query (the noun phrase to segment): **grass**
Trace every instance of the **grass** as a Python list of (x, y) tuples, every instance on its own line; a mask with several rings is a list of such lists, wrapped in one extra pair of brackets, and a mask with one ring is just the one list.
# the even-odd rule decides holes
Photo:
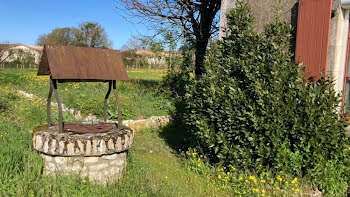
[[(15, 93), (9, 89), (0, 89), (0, 163), (0, 196), (208, 196), (229, 196), (229, 192), (217, 188), (212, 184), (211, 180), (190, 171), (183, 165), (184, 160), (173, 153), (173, 150), (160, 135), (164, 131), (161, 129), (150, 129), (138, 132), (135, 136), (135, 140), (133, 148), (129, 152), (127, 172), (124, 177), (118, 185), (110, 185), (104, 186), (96, 185), (86, 180), (82, 180), (75, 176), (42, 176), (43, 164), (40, 155), (32, 149), (31, 140), (31, 128), (45, 123), (45, 105), (33, 100), (25, 98)], [(65, 114), (67, 120), (72, 118), (69, 114)]]
[[(228, 169), (217, 168), (206, 162), (205, 158), (194, 149), (190, 149), (185, 152), (178, 149), (187, 150), (189, 139), (180, 125), (170, 125), (163, 128), (151, 128), (136, 132), (134, 144), (128, 154), (128, 165), (124, 176), (119, 184), (112, 184), (104, 186), (94, 184), (87, 179), (81, 179), (76, 176), (42, 176), (43, 164), (39, 153), (33, 150), (31, 138), (33, 128), (46, 123), (46, 104), (34, 99), (28, 99), (15, 92), (19, 89), (44, 97), (47, 93), (47, 78), (35, 78), (34, 70), (0, 70), (0, 196), (175, 196), (194, 196), (276, 196), (301, 196), (302, 192), (310, 190), (307, 183), (302, 180), (295, 181), (292, 177), (285, 175), (275, 177), (265, 173), (259, 177), (248, 171), (239, 171), (234, 168)], [(127, 111), (136, 106), (140, 107), (139, 111), (129, 117), (136, 117), (148, 110), (152, 110), (146, 116), (166, 114), (166, 109), (150, 109), (166, 100), (156, 93), (156, 88), (164, 71), (143, 71), (133, 70), (128, 72), (132, 81), (121, 83), (119, 91), (126, 98), (130, 99), (134, 106), (126, 104), (123, 109)], [(88, 95), (101, 93), (97, 84), (88, 84), (84, 86), (80, 86), (75, 89), (73, 85), (61, 85), (60, 89), (71, 88), (73, 92)], [(83, 105), (74, 104), (74, 95), (67, 92), (62, 92), (62, 96), (66, 104), (82, 110)], [(147, 90), (139, 99), (132, 100), (139, 89), (143, 87)], [(64, 113), (64, 119), (68, 121), (75, 120), (70, 114)], [(53, 121), (57, 121), (57, 109), (53, 106)], [(141, 98), (150, 103), (144, 104), (139, 103)]]
[[(161, 95), (157, 93), (157, 88), (162, 78), (165, 74), (165, 71), (161, 70), (150, 70), (146, 71), (138, 70), (128, 70), (130, 81), (117, 82), (117, 90), (121, 99), (123, 119), (138, 119), (147, 118), (151, 116), (155, 116), (166, 115), (171, 106), (167, 100)], [(101, 118), (103, 117), (103, 106), (104, 98), (108, 88), (108, 83), (64, 83), (58, 85), (58, 89), (62, 103), (69, 107), (78, 109), (82, 111), (83, 115), (94, 114)], [(15, 90), (22, 90), (28, 92), (45, 99), (47, 98), (49, 87), (49, 76), (36, 76), (36, 70), (27, 70), (7, 69), (5, 70), (0, 70), (0, 82), (1, 86), (6, 87), (8, 86)], [(111, 93), (109, 100), (109, 108), (112, 115), (116, 110), (116, 101), (113, 95)]]

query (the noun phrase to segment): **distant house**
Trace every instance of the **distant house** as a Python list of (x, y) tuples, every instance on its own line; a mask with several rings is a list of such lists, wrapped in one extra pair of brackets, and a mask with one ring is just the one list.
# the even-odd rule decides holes
[(166, 69), (172, 66), (173, 67), (178, 67), (179, 61), (180, 56), (178, 53), (160, 52), (154, 52), (150, 50), (147, 50), (139, 49), (137, 50), (132, 50), (122, 51), (122, 57), (127, 68), (147, 68)]
[(19, 43), (15, 44), (0, 44), (0, 62), (3, 63), (8, 63), (19, 59), (20, 58), (28, 57), (29, 55), (32, 59), (33, 58), (35, 65), (39, 64), (43, 47), (41, 46), (30, 46)]

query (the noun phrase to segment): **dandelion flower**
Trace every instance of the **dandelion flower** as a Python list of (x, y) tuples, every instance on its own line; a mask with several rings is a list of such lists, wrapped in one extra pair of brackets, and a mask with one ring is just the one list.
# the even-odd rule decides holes
[(249, 176), (250, 181), (251, 180), (255, 180), (255, 176)]
[(297, 183), (298, 179), (296, 178), (295, 178), (290, 182), (293, 184)]
[(279, 176), (278, 175), (277, 179), (280, 183), (281, 182), (284, 180)]

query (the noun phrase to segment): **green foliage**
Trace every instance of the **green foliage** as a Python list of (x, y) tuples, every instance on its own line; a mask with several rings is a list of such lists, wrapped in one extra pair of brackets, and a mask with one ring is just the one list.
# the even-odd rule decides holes
[(192, 59), (194, 52), (192, 51), (188, 51), (184, 50), (183, 61), (181, 66), (179, 70), (169, 70), (166, 76), (164, 76), (163, 80), (160, 86), (160, 91), (166, 95), (173, 103), (175, 107), (175, 110), (173, 114), (175, 119), (180, 122), (181, 122), (183, 118), (183, 114), (186, 112), (185, 98), (187, 86), (190, 84), (194, 77), (192, 63)]
[[(289, 47), (291, 27), (278, 20), (271, 24), (266, 26), (264, 34), (258, 34), (253, 31), (252, 24), (253, 20), (246, 5), (239, 3), (235, 9), (229, 13), (228, 18), (231, 34), (210, 51), (206, 59), (205, 65), (206, 73), (198, 79), (186, 82), (185, 97), (181, 97), (180, 101), (184, 101), (180, 109), (184, 111), (186, 122), (196, 136), (203, 150), (211, 160), (225, 166), (231, 165), (254, 170), (260, 174), (265, 169), (258, 166), (266, 167), (275, 171), (282, 171), (300, 177), (306, 176), (312, 179), (316, 186), (323, 190), (328, 195), (336, 194), (345, 195), (349, 178), (349, 150), (347, 146), (349, 142), (345, 134), (345, 122), (337, 113), (340, 98), (334, 90), (332, 80), (328, 77), (323, 77), (316, 83), (305, 83), (302, 76), (303, 67), (294, 63)], [(333, 184), (335, 177), (343, 184)], [(170, 81), (176, 83), (179, 81)]]
[(69, 27), (57, 28), (53, 29), (51, 33), (47, 34), (40, 35), (37, 40), (37, 44), (40, 45), (48, 44), (51, 45), (72, 45), (89, 47), (102, 48), (112, 48), (112, 43), (109, 39), (103, 27), (99, 23), (95, 22), (84, 22), (80, 23), (78, 28), (73, 27)]

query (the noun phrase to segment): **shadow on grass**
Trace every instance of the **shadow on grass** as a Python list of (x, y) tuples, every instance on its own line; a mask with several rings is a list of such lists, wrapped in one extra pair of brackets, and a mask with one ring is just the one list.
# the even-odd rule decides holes
[(173, 152), (179, 153), (184, 150), (186, 150), (194, 145), (193, 140), (194, 138), (189, 133), (186, 129), (186, 127), (178, 123), (171, 123), (164, 127), (163, 127), (159, 133), (159, 136), (163, 139), (164, 139), (167, 144), (175, 151)]

